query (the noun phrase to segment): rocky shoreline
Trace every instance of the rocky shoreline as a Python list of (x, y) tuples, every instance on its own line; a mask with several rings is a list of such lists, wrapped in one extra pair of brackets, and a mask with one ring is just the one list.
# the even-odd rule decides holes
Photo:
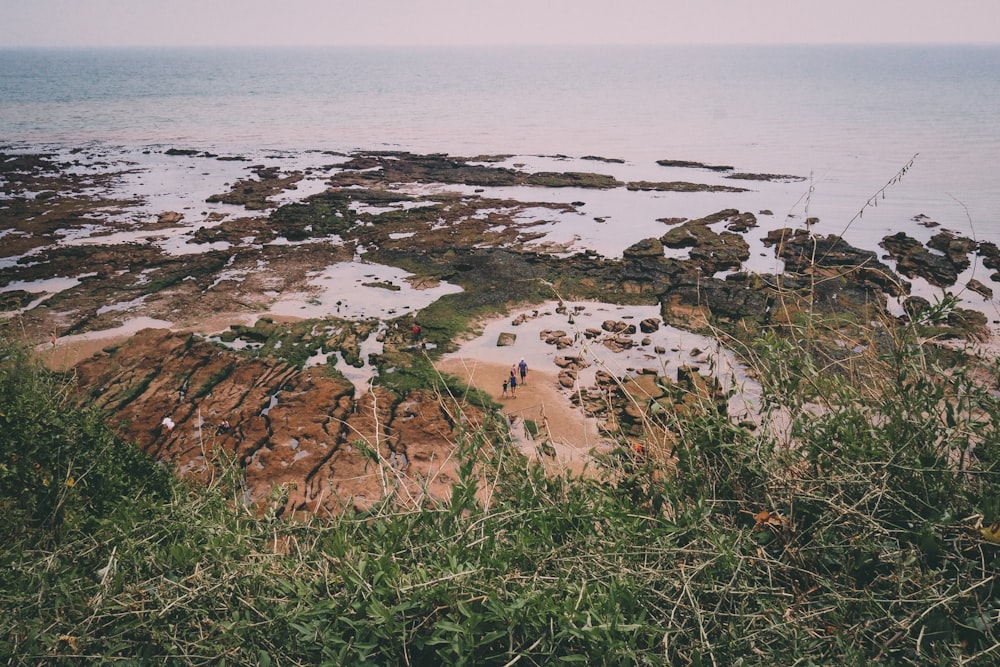
[[(489, 414), (511, 408), (498, 402), (496, 377), (477, 389), (435, 368), (446, 355), (469, 354), (462, 341), (496, 321), (513, 334), (518, 313), (546, 312), (562, 317), (570, 331), (528, 334), (549, 349), (531, 361), (548, 365), (568, 400), (601, 422), (601, 432), (642, 439), (648, 436), (636, 406), (673, 411), (693, 395), (710, 401), (719, 389), (703, 357), (704, 343), (671, 346), (653, 339), (668, 327), (695, 334), (738, 336), (814, 309), (875, 320), (881, 317), (919, 318), (933, 303), (911, 293), (912, 280), (992, 298), (992, 289), (978, 280), (955, 285), (972, 261), (994, 271), (989, 281), (1000, 282), (998, 247), (941, 229), (926, 246), (902, 231), (883, 240), (884, 257), (812, 231), (812, 220), (795, 227), (774, 224), (769, 213), (728, 206), (747, 189), (726, 184), (725, 178), (748, 183), (795, 182), (798, 176), (739, 173), (732, 167), (663, 159), (664, 180), (623, 180), (605, 172), (528, 170), (513, 156), (460, 157), (377, 151), (314, 155), (313, 165), (299, 169), (182, 149), (169, 149), (158, 158), (184, 162), (188, 171), (222, 163), (229, 178), (195, 206), (160, 209), (154, 198), (127, 190), (158, 176), (131, 163), (81, 151), (65, 155), (0, 152), (0, 304), (6, 336), (24, 338), (51, 356), (82, 339), (108, 341), (99, 352), (71, 364), (83, 400), (102, 409), (125, 436), (193, 478), (208, 481), (230, 459), (246, 472), (248, 503), (278, 503), (284, 512), (336, 513), (349, 506), (366, 507), (390, 494), (405, 503), (445, 494), (454, 475), (455, 430), (471, 422), (491, 428)], [(643, 223), (650, 232), (613, 257), (582, 246), (572, 226), (616, 224), (588, 214), (587, 195), (611, 191), (646, 196), (719, 197), (719, 205), (696, 217), (660, 215)], [(937, 337), (983, 341), (990, 325), (981, 311), (956, 305), (928, 325)], [(626, 367), (580, 379), (586, 360), (572, 346), (592, 343), (613, 357), (636, 351)], [(614, 316), (583, 327), (584, 318), (604, 305), (652, 309), (637, 321)], [(745, 269), (762, 246), (780, 270), (768, 274)], [(493, 347), (490, 361), (506, 364), (524, 350)], [(707, 172), (705, 183), (671, 178), (675, 169)], [(139, 331), (127, 330), (136, 321), (163, 324)], [(611, 168), (614, 159), (580, 158)], [(581, 199), (550, 196), (557, 190)]]

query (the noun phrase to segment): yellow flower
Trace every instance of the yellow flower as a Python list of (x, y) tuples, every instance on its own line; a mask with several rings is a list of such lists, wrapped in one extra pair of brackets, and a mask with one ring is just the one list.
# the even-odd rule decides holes
[(68, 477), (65, 483), (66, 487), (71, 487), (75, 486), (75, 479), (72, 477)]
[(984, 538), (988, 541), (996, 544), (1000, 544), (1000, 521), (996, 521), (991, 524), (992, 525), (981, 527), (980, 532)]

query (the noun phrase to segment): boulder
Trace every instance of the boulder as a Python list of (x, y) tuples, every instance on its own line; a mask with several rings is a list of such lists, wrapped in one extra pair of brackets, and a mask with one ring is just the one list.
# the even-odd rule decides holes
[(496, 345), (499, 347), (510, 346), (514, 345), (517, 336), (513, 333), (507, 332), (501, 332), (498, 337)]
[(647, 334), (655, 332), (659, 329), (661, 321), (659, 318), (645, 318), (640, 323), (639, 328), (642, 332)]

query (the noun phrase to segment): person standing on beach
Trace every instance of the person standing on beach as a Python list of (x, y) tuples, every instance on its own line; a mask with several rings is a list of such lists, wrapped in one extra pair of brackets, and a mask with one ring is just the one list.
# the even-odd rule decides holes
[(512, 370), (509, 377), (509, 382), (511, 395), (512, 399), (516, 397), (517, 380), (515, 374)]
[(526, 385), (526, 378), (528, 367), (526, 362), (523, 358), (518, 365), (520, 380), (521, 385)]
[(502, 398), (506, 398), (508, 395), (508, 390), (509, 382), (510, 381), (506, 380), (503, 382), (502, 393)]

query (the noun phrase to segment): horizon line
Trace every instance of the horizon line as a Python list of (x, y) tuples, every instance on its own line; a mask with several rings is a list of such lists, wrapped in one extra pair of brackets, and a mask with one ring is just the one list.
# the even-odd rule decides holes
[(37, 49), (180, 49), (188, 48), (205, 49), (239, 49), (243, 48), (266, 49), (323, 48), (538, 48), (580, 47), (684, 47), (701, 46), (724, 47), (770, 47), (793, 46), (797, 47), (866, 46), (888, 47), (899, 46), (953, 47), (958, 46), (979, 47), (1000, 46), (1000, 41), (967, 42), (957, 41), (812, 41), (736, 42), (697, 41), (687, 42), (649, 42), (502, 42), (410, 43), (364, 42), (335, 44), (327, 43), (244, 43), (221, 44), (217, 43), (99, 44), (89, 43), (67, 44), (30, 44), (0, 45), (0, 50)]

